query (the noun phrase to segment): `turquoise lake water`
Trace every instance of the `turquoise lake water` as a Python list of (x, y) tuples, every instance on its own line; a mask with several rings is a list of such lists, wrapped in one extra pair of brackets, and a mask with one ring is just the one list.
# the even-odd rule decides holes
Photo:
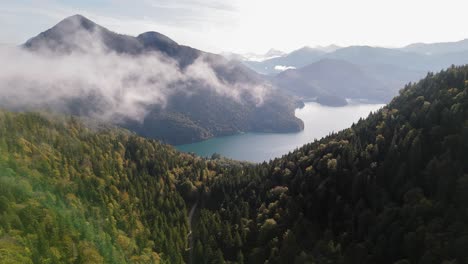
[(295, 133), (245, 133), (236, 135), (213, 138), (205, 141), (195, 143), (175, 146), (178, 150), (186, 152), (193, 152), (201, 156), (210, 156), (214, 153), (218, 153), (226, 157), (234, 159), (255, 162), (263, 162), (283, 155), (305, 144), (321, 138), (332, 132), (336, 132), (349, 127), (361, 118), (366, 118), (371, 111), (376, 111), (385, 105), (381, 104), (351, 104), (341, 107), (328, 107), (313, 102), (309, 102), (301, 109), (296, 110), (296, 116), (304, 121), (305, 127), (303, 131)]

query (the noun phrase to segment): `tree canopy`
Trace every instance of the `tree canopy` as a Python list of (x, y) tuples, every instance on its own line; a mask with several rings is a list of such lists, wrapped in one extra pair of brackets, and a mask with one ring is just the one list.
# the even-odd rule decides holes
[[(0, 110), (0, 259), (13, 263), (184, 263), (191, 256), (194, 263), (468, 263), (468, 122), (468, 66), (451, 68), (436, 74), (431, 73), (418, 83), (407, 85), (391, 103), (345, 130), (308, 144), (278, 159), (256, 165), (231, 161), (214, 154), (211, 160), (177, 152), (174, 148), (156, 141), (139, 137), (125, 130), (76, 118), (36, 113), (13, 113)], [(198, 204), (192, 224), (192, 244), (189, 240), (188, 211), (194, 203)]]

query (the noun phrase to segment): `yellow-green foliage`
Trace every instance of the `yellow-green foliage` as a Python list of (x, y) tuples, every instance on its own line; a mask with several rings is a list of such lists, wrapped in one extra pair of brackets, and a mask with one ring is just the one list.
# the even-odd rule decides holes
[(123, 130), (101, 127), (90, 129), (73, 118), (59, 120), (29, 113), (23, 114), (0, 112), (0, 263), (156, 263), (162, 262), (183, 263), (188, 230), (185, 202), (176, 190), (181, 182), (186, 182), (195, 171), (202, 171), (206, 169), (204, 160), (188, 155), (179, 154), (172, 148), (154, 141), (137, 137)]

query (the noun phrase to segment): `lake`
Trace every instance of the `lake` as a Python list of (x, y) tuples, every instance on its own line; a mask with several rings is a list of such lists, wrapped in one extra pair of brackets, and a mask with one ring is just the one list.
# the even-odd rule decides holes
[(214, 153), (218, 153), (226, 157), (234, 159), (255, 162), (263, 162), (283, 155), (305, 144), (321, 138), (333, 132), (337, 132), (350, 126), (361, 118), (367, 117), (371, 111), (376, 111), (385, 105), (381, 104), (365, 104), (351, 103), (346, 106), (340, 107), (332, 107), (324, 106), (313, 102), (309, 102), (301, 109), (297, 109), (295, 113), (297, 117), (304, 121), (305, 128), (303, 131), (295, 133), (246, 133), (230, 136), (218, 137), (196, 143), (174, 146), (179, 150), (185, 152), (192, 152), (198, 155), (208, 157)]

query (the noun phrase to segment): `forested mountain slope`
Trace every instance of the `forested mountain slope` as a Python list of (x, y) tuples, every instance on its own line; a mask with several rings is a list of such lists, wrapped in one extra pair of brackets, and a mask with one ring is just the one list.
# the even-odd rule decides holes
[(187, 245), (188, 228), (185, 198), (189, 199), (200, 180), (212, 177), (216, 166), (196, 157), (176, 152), (173, 148), (154, 141), (141, 138), (120, 129), (93, 124), (84, 124), (74, 118), (46, 117), (33, 113), (19, 114), (0, 111), (0, 263), (183, 263)]
[(210, 263), (218, 256), (211, 254), (220, 248), (226, 260), (242, 263), (458, 263), (468, 263), (468, 136), (468, 66), (452, 68), (435, 75), (431, 74), (418, 83), (407, 85), (389, 105), (346, 130), (309, 144), (267, 164), (263, 164), (248, 172), (217, 178), (203, 197), (203, 205), (196, 231), (195, 257), (198, 263)]
[(271, 162), (257, 165), (238, 163), (222, 159), (208, 160), (177, 152), (173, 148), (114, 127), (80, 121), (75, 118), (0, 112), (0, 259), (15, 263), (181, 263), (188, 260), (188, 237), (187, 208), (198, 202), (193, 224), (193, 263), (467, 263), (468, 257), (468, 162), (468, 66), (451, 68), (436, 75), (430, 74), (419, 83), (407, 85), (389, 105), (348, 129), (309, 144)]

